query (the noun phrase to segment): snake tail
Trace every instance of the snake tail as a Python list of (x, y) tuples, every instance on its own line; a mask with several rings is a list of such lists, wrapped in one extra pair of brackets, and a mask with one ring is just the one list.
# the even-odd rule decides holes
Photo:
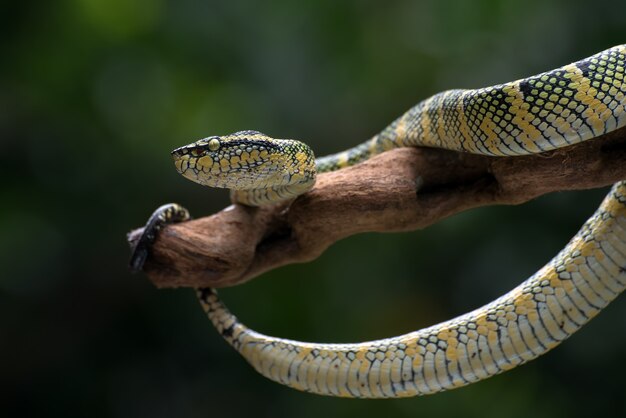
[(160, 230), (166, 225), (174, 223), (183, 222), (191, 219), (190, 215), (187, 209), (175, 203), (170, 203), (161, 206), (155, 210), (146, 223), (142, 234), (132, 250), (129, 265), (131, 272), (137, 272), (141, 271), (146, 260), (150, 252), (151, 247), (155, 240)]
[(430, 327), (392, 338), (354, 344), (324, 344), (300, 342), (263, 335), (245, 327), (220, 301), (215, 290), (209, 288), (197, 290), (203, 308), (218, 331), (258, 372), (272, 380), (299, 390), (324, 395), (361, 398), (391, 398), (430, 394), (459, 387), (482, 380), (525, 363), (549, 351), (577, 331), (622, 292), (626, 286), (626, 181), (614, 186), (597, 211), (558, 255), (534, 275), (500, 298), (471, 312)]

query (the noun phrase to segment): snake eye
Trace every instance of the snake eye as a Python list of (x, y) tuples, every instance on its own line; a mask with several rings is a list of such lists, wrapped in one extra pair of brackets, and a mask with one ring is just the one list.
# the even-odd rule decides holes
[(215, 151), (219, 149), (220, 145), (220, 141), (218, 139), (214, 138), (208, 142), (208, 146), (211, 151)]

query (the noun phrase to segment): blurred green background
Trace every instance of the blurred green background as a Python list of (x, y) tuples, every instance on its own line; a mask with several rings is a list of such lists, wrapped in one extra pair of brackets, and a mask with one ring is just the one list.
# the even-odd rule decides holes
[[(305, 139), (320, 155), (342, 150), (370, 137), (415, 103), (439, 91), (459, 87), (479, 87), (520, 78), (582, 58), (626, 40), (626, 1), (605, 1), (331, 1), (65, 0), (50, 2), (6, 2), (1, 13), (0, 136), (0, 416), (185, 417), (295, 416), (300, 417), (414, 417), (418, 416), (523, 417), (625, 416), (626, 302), (622, 297), (562, 346), (530, 364), (470, 387), (428, 397), (382, 401), (340, 400), (301, 393), (270, 382), (254, 372), (213, 330), (190, 290), (156, 290), (143, 275), (130, 276), (126, 266), (129, 253), (124, 233), (142, 224), (155, 207), (170, 200), (182, 203), (196, 216), (213, 213), (228, 204), (227, 192), (199, 187), (176, 174), (168, 151), (204, 136), (253, 128), (277, 137)], [(480, 306), (515, 286), (557, 253), (599, 203), (606, 190), (553, 194), (519, 207), (490, 207), (467, 212), (420, 232), (400, 234), (364, 234), (339, 242), (314, 262), (277, 269), (248, 284), (221, 292), (233, 311), (249, 326), (272, 335), (319, 342), (350, 342), (396, 335), (438, 322)]]

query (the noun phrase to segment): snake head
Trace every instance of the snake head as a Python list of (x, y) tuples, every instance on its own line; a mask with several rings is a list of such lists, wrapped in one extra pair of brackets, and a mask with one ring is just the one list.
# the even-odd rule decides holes
[(314, 174), (315, 159), (310, 148), (301, 142), (290, 140), (278, 140), (256, 131), (242, 131), (228, 135), (207, 137), (185, 146), (175, 149), (172, 154), (177, 171), (185, 177), (202, 185), (239, 190), (255, 189), (289, 184), (312, 169)]

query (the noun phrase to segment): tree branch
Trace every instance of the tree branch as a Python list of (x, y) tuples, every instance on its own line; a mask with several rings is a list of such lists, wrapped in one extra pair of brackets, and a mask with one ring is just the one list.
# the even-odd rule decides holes
[[(602, 137), (563, 149), (538, 155), (505, 158), (480, 156), (429, 148), (406, 148), (391, 150), (358, 165), (334, 172), (320, 174), (315, 188), (289, 205), (251, 209), (237, 204), (210, 216), (164, 228), (158, 236), (143, 270), (157, 287), (223, 287), (239, 284), (280, 266), (315, 259), (334, 242), (357, 233), (403, 231), (423, 228), (451, 215), (474, 207), (497, 204), (519, 204), (551, 191), (597, 188), (626, 178), (626, 127)], [(136, 241), (142, 229), (137, 229), (128, 235), (131, 246)]]

